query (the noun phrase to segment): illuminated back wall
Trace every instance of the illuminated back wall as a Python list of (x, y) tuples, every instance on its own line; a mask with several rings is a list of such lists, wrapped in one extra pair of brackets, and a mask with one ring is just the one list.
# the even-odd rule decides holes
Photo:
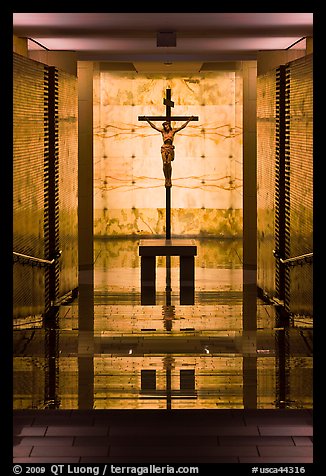
[[(134, 71), (110, 71), (100, 63), (95, 66), (94, 81), (94, 237), (165, 235), (165, 190), (161, 154), (162, 135), (146, 123), (138, 120), (138, 116), (161, 116), (165, 114), (165, 107), (163, 103), (167, 88), (171, 89), (171, 94), (174, 105), (171, 115), (198, 116), (200, 120), (190, 122), (187, 127), (176, 134), (174, 139), (175, 159), (172, 163), (171, 216), (171, 236), (205, 236), (225, 238), (242, 237), (242, 80), (235, 71), (222, 71), (188, 74), (171, 73), (167, 74), (159, 73), (141, 74)], [(180, 126), (183, 122), (172, 122), (173, 127)], [(161, 128), (162, 120), (155, 123)]]

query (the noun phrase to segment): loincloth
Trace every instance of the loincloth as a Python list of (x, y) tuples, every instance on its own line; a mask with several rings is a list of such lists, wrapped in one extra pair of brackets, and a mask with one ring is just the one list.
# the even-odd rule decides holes
[(175, 146), (174, 146), (171, 144), (163, 144), (161, 147), (161, 153), (164, 161), (169, 160), (173, 161), (174, 159), (174, 152)]

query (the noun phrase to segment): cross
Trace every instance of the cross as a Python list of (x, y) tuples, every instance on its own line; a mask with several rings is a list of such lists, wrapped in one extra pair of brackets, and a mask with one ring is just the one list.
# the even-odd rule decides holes
[[(155, 121), (166, 121), (170, 123), (173, 121), (186, 121), (190, 119), (193, 121), (198, 121), (198, 116), (171, 116), (171, 108), (174, 107), (174, 103), (171, 99), (171, 89), (167, 88), (166, 91), (166, 98), (163, 98), (163, 103), (166, 107), (166, 112), (165, 116), (138, 116), (138, 121), (148, 121), (146, 120)], [(171, 239), (171, 187), (166, 187), (166, 239)]]

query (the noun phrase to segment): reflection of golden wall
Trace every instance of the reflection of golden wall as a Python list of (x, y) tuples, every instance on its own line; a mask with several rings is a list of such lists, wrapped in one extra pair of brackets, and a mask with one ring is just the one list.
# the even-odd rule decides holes
[(58, 391), (58, 398), (60, 402), (61, 407), (67, 409), (74, 409), (78, 408), (78, 357), (60, 357), (58, 360), (60, 376), (59, 380)]
[[(103, 409), (165, 409), (167, 404), (166, 377), (166, 369), (171, 368), (172, 409), (209, 408), (243, 408), (243, 359), (241, 353), (237, 355), (226, 353), (208, 356), (194, 355), (167, 355), (143, 356), (99, 355), (94, 357), (94, 408)], [(43, 358), (14, 357), (14, 372), (15, 370), (13, 405), (15, 409), (44, 408), (45, 364)], [(312, 357), (295, 356), (289, 360), (289, 377), (288, 396), (289, 402), (295, 402), (296, 408), (312, 408), (311, 392), (306, 390), (312, 388)], [(76, 409), (78, 404), (78, 359), (74, 356), (61, 356), (60, 361), (60, 375), (58, 393), (61, 409)], [(275, 371), (275, 357), (270, 356), (257, 358), (257, 408), (275, 408), (275, 396), (277, 392), (277, 375)], [(180, 370), (195, 370), (195, 391), (180, 391)], [(141, 370), (156, 370), (156, 390), (141, 392)]]
[[(198, 239), (194, 240), (197, 247), (196, 267), (217, 269), (226, 268), (232, 269), (237, 268), (242, 269), (242, 240), (221, 240), (206, 238), (206, 240)], [(117, 268), (126, 269), (136, 268), (140, 266), (140, 258), (138, 252), (138, 247), (139, 243), (138, 239), (127, 240), (118, 238), (113, 240), (94, 240), (94, 251), (96, 262), (96, 271), (100, 268), (104, 270), (116, 270)], [(160, 260), (161, 257), (157, 257), (157, 266), (163, 266), (165, 269), (165, 259)], [(174, 261), (178, 262), (178, 257), (171, 257), (172, 265), (173, 266)]]
[[(172, 408), (176, 409), (189, 408), (243, 408), (242, 365), (242, 356), (220, 356), (215, 359), (198, 356), (170, 356), (128, 357), (113, 356), (109, 359), (97, 356), (94, 360), (95, 379), (94, 384), (94, 408), (139, 409), (165, 409), (167, 405), (167, 392), (166, 387), (167, 369), (171, 369), (171, 386)], [(141, 392), (141, 373), (144, 369), (156, 371), (156, 390)], [(180, 390), (180, 370), (195, 370), (195, 390)]]
[(14, 405), (14, 409), (42, 408), (44, 401), (45, 371), (44, 358), (40, 357), (19, 357), (13, 357), (13, 370), (17, 376), (13, 383)]
[(135, 72), (101, 71), (98, 66), (94, 79), (94, 227), (94, 236), (133, 235), (161, 235), (165, 233), (165, 190), (160, 151), (161, 135), (146, 123), (138, 121), (138, 115), (165, 115), (163, 100), (167, 88), (171, 88), (172, 96), (175, 105), (172, 111), (174, 115), (199, 116), (199, 122), (192, 122), (175, 136), (175, 157), (172, 175), (172, 234), (229, 237), (242, 236), (242, 88), (238, 86), (240, 81), (233, 71), (200, 73), (193, 75), (151, 74), (141, 75)]

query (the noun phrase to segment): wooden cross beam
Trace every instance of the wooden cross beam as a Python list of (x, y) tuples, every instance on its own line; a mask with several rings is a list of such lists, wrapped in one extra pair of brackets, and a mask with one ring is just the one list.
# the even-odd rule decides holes
[[(171, 99), (171, 89), (166, 89), (166, 98), (163, 99), (163, 103), (166, 107), (166, 115), (164, 116), (138, 116), (138, 120), (141, 121), (145, 121), (149, 120), (156, 121), (165, 121), (169, 122), (174, 121), (186, 121), (190, 119), (190, 116), (171, 116), (171, 108), (174, 107), (174, 103)], [(193, 116), (191, 120), (194, 121), (198, 121), (198, 116)]]

